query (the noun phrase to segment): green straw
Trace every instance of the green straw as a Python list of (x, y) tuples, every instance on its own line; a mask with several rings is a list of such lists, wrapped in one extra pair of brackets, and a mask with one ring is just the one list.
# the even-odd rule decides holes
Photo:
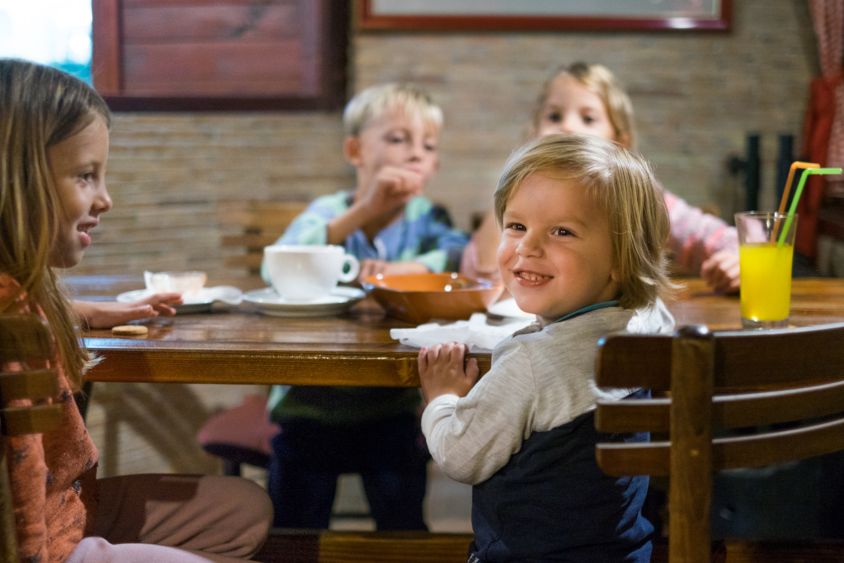
[(778, 243), (778, 248), (784, 245), (786, 235), (790, 228), (794, 218), (799, 200), (802, 194), (803, 189), (808, 176), (814, 174), (821, 175), (842, 174), (842, 168), (806, 168), (803, 172), (800, 178), (786, 218), (785, 223), (780, 233)]

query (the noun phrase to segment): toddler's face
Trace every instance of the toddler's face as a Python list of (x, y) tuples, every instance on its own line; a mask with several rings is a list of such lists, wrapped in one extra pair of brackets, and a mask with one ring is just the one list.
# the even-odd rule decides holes
[(62, 210), (58, 238), (52, 251), (50, 265), (56, 267), (72, 267), (81, 260), (85, 250), (92, 242), (90, 231), (99, 223), (99, 215), (109, 210), (113, 206), (105, 185), (105, 176), (109, 147), (109, 133), (104, 119), (98, 114), (92, 123), (77, 133), (48, 148), (47, 154), (53, 182), (57, 189)]
[(407, 169), (420, 175), (424, 186), (436, 172), (438, 165), (438, 152), (439, 130), (436, 126), (429, 124), (400, 110), (390, 110), (373, 119), (362, 131), (357, 138), (358, 148), (357, 153), (350, 159), (353, 165), (357, 167), (358, 183), (362, 185), (368, 185), (370, 180), (385, 166), (390, 166)]
[(591, 91), (574, 77), (566, 73), (562, 73), (552, 80), (545, 103), (542, 108), (536, 124), (536, 136), (541, 137), (553, 134), (568, 134), (575, 133), (599, 136), (607, 140), (618, 141), (604, 102), (600, 96)]
[(614, 298), (618, 291), (612, 259), (612, 246), (606, 213), (589, 198), (585, 189), (573, 180), (563, 180), (537, 173), (527, 177), (511, 196), (504, 211), (502, 236), (498, 251), (498, 264), (505, 285), (522, 310), (538, 315), (544, 324), (585, 306)]

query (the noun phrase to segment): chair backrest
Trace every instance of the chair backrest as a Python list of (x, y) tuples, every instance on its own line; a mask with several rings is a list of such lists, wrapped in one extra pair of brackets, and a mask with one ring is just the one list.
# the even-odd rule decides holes
[(609, 475), (669, 475), (669, 559), (675, 561), (708, 561), (710, 552), (710, 509), (713, 471), (741, 467), (756, 467), (844, 450), (844, 322), (803, 328), (762, 331), (709, 332), (704, 326), (686, 326), (673, 335), (609, 335), (600, 342), (595, 380), (600, 387), (647, 387), (655, 393), (652, 399), (599, 403), (596, 413), (596, 427), (603, 432), (649, 431), (668, 435), (668, 440), (641, 444), (598, 443), (596, 454), (599, 466)]
[[(29, 364), (43, 365), (44, 360), (52, 359), (53, 352), (50, 334), (42, 320), (33, 315), (0, 315), (0, 521), (2, 532), (0, 536), (0, 560), (5, 561), (17, 560), (15, 536), (15, 526), (6, 456), (5, 437), (29, 433), (39, 433), (54, 429), (61, 421), (62, 409), (60, 404), (47, 404), (28, 407), (15, 407), (7, 406), (10, 401), (21, 399), (31, 399), (35, 400), (57, 396), (60, 392), (55, 370), (35, 367), (30, 369)], [(13, 366), (9, 371), (2, 371)]]
[(276, 241), (295, 217), (302, 213), (309, 203), (305, 201), (267, 201), (248, 200), (242, 201), (220, 203), (218, 218), (224, 232), (221, 239), (221, 246), (226, 250), (235, 250), (231, 253), (227, 252), (223, 262), (226, 267), (243, 271), (250, 276), (259, 275), (264, 247)]

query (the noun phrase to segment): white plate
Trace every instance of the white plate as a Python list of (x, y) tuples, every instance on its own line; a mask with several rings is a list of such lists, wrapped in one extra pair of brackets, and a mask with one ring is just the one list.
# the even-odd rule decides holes
[(327, 316), (340, 314), (365, 297), (365, 292), (359, 289), (350, 287), (337, 287), (327, 296), (310, 302), (288, 301), (281, 297), (271, 288), (266, 288), (246, 292), (243, 296), (243, 302), (252, 306), (263, 314), (274, 316), (291, 317)]
[[(216, 286), (201, 289), (196, 295), (185, 297), (182, 305), (176, 307), (177, 311), (183, 313), (190, 313), (211, 311), (214, 302), (221, 302), (230, 305), (238, 305), (241, 301), (243, 294), (237, 287), (229, 286)], [(119, 294), (116, 298), (117, 302), (126, 303), (138, 301), (147, 297), (153, 293), (146, 289), (140, 289), (126, 292)]]
[(534, 319), (536, 315), (525, 312), (520, 309), (513, 298), (508, 298), (497, 302), (487, 307), (487, 311), (492, 314), (504, 317), (523, 318), (527, 318)]

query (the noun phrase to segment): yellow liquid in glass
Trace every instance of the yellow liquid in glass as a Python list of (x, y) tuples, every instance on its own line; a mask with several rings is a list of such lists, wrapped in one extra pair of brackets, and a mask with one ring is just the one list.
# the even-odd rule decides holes
[(743, 244), (739, 246), (741, 298), (741, 318), (757, 321), (781, 321), (787, 319), (789, 315), (792, 273), (793, 245), (785, 245), (778, 247), (776, 243), (758, 243), (754, 244)]

